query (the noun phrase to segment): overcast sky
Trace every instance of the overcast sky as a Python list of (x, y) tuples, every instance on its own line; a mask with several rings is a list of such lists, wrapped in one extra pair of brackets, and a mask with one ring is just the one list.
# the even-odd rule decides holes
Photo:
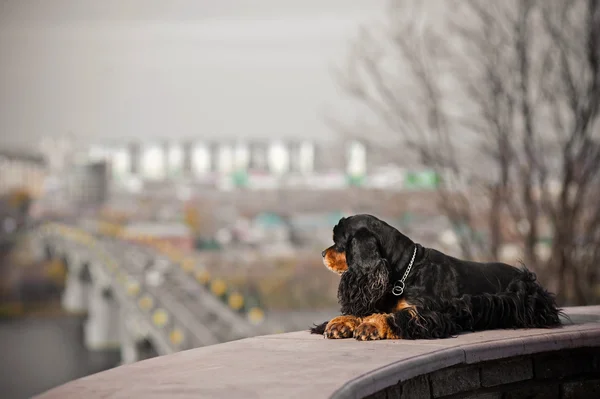
[(374, 20), (383, 13), (385, 0), (82, 0), (0, 0), (0, 144), (5, 145), (32, 146), (44, 135), (55, 136), (71, 132), (80, 137), (89, 136), (91, 141), (127, 140), (132, 137), (156, 138), (273, 137), (322, 137), (333, 134), (323, 121), (322, 115), (328, 107), (341, 103), (343, 97), (332, 79), (332, 67), (343, 64), (352, 39), (360, 25)]

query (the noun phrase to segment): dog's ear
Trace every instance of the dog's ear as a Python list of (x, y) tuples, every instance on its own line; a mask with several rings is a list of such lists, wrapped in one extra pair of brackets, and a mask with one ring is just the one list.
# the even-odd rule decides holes
[(346, 252), (347, 270), (342, 276), (338, 288), (338, 299), (341, 306), (342, 314), (349, 314), (361, 316), (365, 316), (378, 311), (380, 300), (387, 294), (389, 287), (389, 264), (381, 255), (380, 249), (377, 237), (366, 228), (361, 228), (350, 238)]
[(380, 266), (381, 262), (385, 262), (380, 251), (380, 244), (378, 239), (375, 234), (374, 234), (366, 228), (360, 228), (351, 238), (349, 244), (346, 250), (346, 258), (348, 266), (350, 267), (354, 266), (363, 269)]
[[(381, 256), (387, 260), (390, 265), (395, 265), (399, 262), (408, 262), (412, 253), (412, 249), (415, 243), (409, 238), (396, 229), (388, 225), (387, 228), (381, 230), (377, 230), (377, 236), (379, 241)], [(408, 256), (408, 260), (404, 259)]]

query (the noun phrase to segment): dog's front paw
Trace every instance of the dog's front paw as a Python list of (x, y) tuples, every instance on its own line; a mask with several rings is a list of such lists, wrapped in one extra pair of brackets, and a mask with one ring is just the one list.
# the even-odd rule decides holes
[(353, 335), (356, 328), (360, 323), (360, 319), (354, 316), (338, 316), (330, 321), (327, 325), (324, 334), (325, 337), (331, 339), (336, 339), (351, 338)]
[(374, 314), (363, 319), (363, 322), (354, 330), (354, 338), (361, 341), (388, 339), (395, 339), (399, 337), (393, 333), (388, 321), (388, 315), (384, 314)]
[(354, 338), (361, 341), (376, 340), (383, 339), (376, 324), (368, 322), (364, 322), (358, 326), (354, 332)]

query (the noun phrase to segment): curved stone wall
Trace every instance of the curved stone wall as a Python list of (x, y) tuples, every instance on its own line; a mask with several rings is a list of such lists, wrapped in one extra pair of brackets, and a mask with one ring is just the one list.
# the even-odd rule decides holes
[(360, 342), (353, 339), (327, 340), (305, 331), (256, 337), (184, 351), (126, 365), (65, 384), (40, 395), (39, 399), (154, 398), (182, 399), (193, 398), (387, 398), (441, 398), (448, 399), (471, 398), (583, 398), (600, 398), (600, 306), (564, 309), (570, 318), (561, 328), (549, 329), (499, 330), (462, 334), (453, 338), (438, 340), (393, 340)]
[(519, 356), (467, 365), (450, 367), (404, 381), (366, 397), (370, 399), (448, 399), (471, 398), (494, 399), (540, 398), (555, 399), (600, 399), (600, 347), (590, 348), (554, 351), (525, 356)]

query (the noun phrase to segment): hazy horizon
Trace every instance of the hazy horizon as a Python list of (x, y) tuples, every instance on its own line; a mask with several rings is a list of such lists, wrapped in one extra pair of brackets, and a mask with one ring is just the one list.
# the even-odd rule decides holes
[(352, 40), (361, 24), (372, 20), (384, 11), (385, 0), (291, 1), (284, 5), (274, 0), (253, 1), (233, 0), (217, 2), (182, 0), (173, 1), (111, 0), (102, 2), (65, 0), (46, 1), (22, 0), (5, 0), (0, 3), (0, 102), (1, 146), (29, 147), (45, 135), (58, 136), (70, 133), (90, 141), (121, 141), (133, 138), (253, 138), (293, 138), (322, 139), (334, 134), (322, 119), (329, 107), (338, 107), (344, 103), (345, 94), (339, 92), (332, 74), (333, 68), (344, 64)]

